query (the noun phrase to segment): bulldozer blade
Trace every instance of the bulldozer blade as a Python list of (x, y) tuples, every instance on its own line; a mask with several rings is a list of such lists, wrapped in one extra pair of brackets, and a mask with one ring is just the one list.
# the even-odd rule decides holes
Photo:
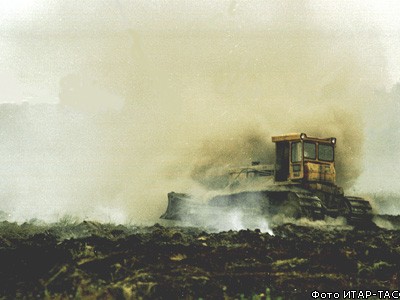
[(199, 206), (193, 202), (188, 194), (171, 192), (169, 193), (168, 194), (168, 203), (166, 211), (160, 218), (162, 219), (175, 220), (182, 220), (188, 213), (191, 209), (189, 208)]

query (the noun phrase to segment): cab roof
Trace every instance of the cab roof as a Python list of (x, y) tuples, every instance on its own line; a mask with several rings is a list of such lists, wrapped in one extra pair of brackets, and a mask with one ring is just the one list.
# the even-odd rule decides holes
[(324, 142), (332, 143), (333, 139), (334, 140), (333, 144), (334, 142), (335, 144), (336, 138), (332, 137), (326, 138), (308, 137), (305, 133), (290, 133), (288, 134), (273, 136), (272, 137), (272, 142), (292, 141), (305, 140), (309, 141)]

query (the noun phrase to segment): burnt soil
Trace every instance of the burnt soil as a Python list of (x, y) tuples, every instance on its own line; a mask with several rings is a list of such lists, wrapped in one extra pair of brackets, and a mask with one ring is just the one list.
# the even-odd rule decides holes
[[(119, 226), (92, 222), (44, 224), (27, 223), (20, 225), (5, 221), (0, 223), (0, 298), (11, 299), (17, 298), (130, 299), (235, 299), (309, 299), (312, 291), (338, 292), (344, 289), (399, 290), (400, 254), (400, 229), (369, 228), (300, 226), (288, 223), (273, 228), (273, 235), (255, 230), (248, 230), (221, 232), (208, 232), (202, 229), (187, 227), (165, 227), (158, 224), (150, 227)], [(400, 218), (387, 216), (386, 221), (398, 226)]]

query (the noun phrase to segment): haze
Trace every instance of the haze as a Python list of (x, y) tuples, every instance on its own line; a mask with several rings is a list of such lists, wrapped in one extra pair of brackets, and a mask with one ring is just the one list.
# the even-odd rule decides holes
[(224, 168), (246, 164), (253, 160), (272, 161), (270, 135), (297, 132), (338, 138), (338, 181), (351, 193), (382, 192), (400, 192), (397, 170), (400, 163), (399, 137), (400, 89), (400, 37), (399, 4), (394, 1), (299, 1), (289, 4), (278, 1), (231, 1), (30, 1), (2, 2), (0, 9), (0, 93), (1, 157), (0, 209), (11, 213), (15, 219), (52, 218), (67, 214), (120, 222), (154, 222), (165, 208), (167, 191), (194, 191), (215, 187), (210, 179)]

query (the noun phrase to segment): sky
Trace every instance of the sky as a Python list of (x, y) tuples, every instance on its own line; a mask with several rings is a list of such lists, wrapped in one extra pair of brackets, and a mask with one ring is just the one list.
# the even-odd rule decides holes
[[(20, 111), (5, 106), (0, 110), (3, 142), (0, 148), (3, 180), (0, 192), (13, 200), (15, 205), (0, 202), (0, 209), (12, 210), (21, 215), (47, 207), (53, 213), (88, 211), (95, 205), (100, 212), (115, 209), (115, 215), (130, 214), (124, 219), (145, 220), (159, 216), (165, 207), (165, 194), (171, 190), (204, 189), (204, 175), (215, 175), (214, 167), (231, 165), (229, 161), (245, 164), (252, 158), (262, 159), (270, 153), (270, 135), (297, 131), (338, 137), (340, 181), (350, 192), (400, 192), (398, 169), (400, 162), (400, 127), (398, 119), (400, 112), (400, 3), (396, 1), (257, 1), (160, 1), (98, 1), (0, 0), (0, 103), (20, 104)], [(40, 104), (55, 104), (51, 109)]]

